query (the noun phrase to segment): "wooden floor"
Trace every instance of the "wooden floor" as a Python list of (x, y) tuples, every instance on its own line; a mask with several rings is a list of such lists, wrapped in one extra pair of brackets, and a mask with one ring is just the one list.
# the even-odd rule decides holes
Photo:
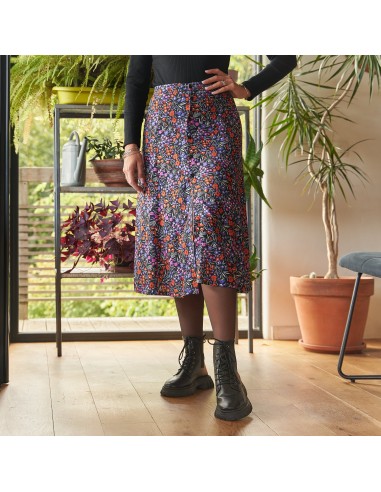
[[(199, 436), (220, 435), (310, 435), (381, 435), (381, 381), (350, 383), (340, 378), (336, 372), (337, 356), (308, 352), (293, 341), (254, 340), (254, 354), (249, 354), (247, 340), (241, 340), (236, 347), (239, 371), (253, 405), (253, 413), (239, 422), (224, 422), (214, 417), (215, 401), (215, 390), (201, 391), (190, 397), (172, 399), (161, 397), (159, 393), (164, 380), (176, 372), (178, 365), (177, 359), (182, 346), (182, 340), (168, 341), (82, 342), (64, 342), (62, 358), (56, 357), (55, 343), (15, 343), (10, 346), (10, 383), (0, 387), (0, 435), (195, 435)], [(359, 372), (381, 372), (381, 341), (367, 341), (368, 347), (364, 354), (347, 356), (344, 370)], [(213, 376), (212, 345), (205, 343), (205, 357), (209, 373)]]

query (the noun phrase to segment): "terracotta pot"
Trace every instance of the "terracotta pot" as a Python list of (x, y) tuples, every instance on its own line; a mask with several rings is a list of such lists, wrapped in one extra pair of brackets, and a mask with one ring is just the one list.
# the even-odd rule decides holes
[[(354, 285), (356, 277), (346, 277), (335, 279), (290, 277), (290, 290), (294, 299), (302, 337), (299, 342), (305, 349), (320, 352), (339, 353), (346, 323)], [(359, 287), (357, 299), (352, 321), (346, 352), (361, 352), (365, 345), (363, 338), (368, 312), (370, 298), (374, 293), (374, 279), (370, 277), (362, 277)]]
[(107, 186), (112, 187), (125, 187), (129, 186), (127, 181), (123, 172), (123, 159), (106, 159), (102, 160), (98, 159), (94, 159), (90, 161), (93, 166), (95, 172), (100, 181)]

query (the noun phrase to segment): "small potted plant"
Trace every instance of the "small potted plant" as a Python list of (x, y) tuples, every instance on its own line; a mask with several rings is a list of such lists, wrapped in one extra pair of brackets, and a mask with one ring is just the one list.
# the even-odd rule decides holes
[(114, 187), (124, 187), (129, 185), (123, 172), (123, 152), (124, 154), (123, 142), (119, 140), (115, 140), (114, 142), (107, 138), (100, 140), (93, 137), (88, 137), (87, 151), (89, 152), (93, 151), (90, 161), (99, 180), (107, 186)]
[(77, 265), (80, 259), (85, 259), (88, 264), (98, 264), (105, 269), (105, 274), (100, 281), (107, 277), (107, 272), (111, 271), (118, 272), (133, 272), (134, 266), (135, 240), (135, 224), (136, 210), (130, 200), (125, 204), (115, 200), (106, 205), (105, 201), (101, 199), (99, 203), (95, 204), (91, 202), (86, 204), (82, 210), (77, 206), (70, 216), (61, 225), (61, 263), (72, 257), (76, 258), (72, 267), (63, 273), (70, 273)]

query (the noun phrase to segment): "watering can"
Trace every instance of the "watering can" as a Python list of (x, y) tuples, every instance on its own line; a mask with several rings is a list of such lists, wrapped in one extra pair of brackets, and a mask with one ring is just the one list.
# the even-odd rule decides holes
[(72, 131), (68, 141), (63, 145), (62, 156), (61, 186), (84, 186), (86, 178), (86, 159), (87, 137), (84, 138), (82, 145), (80, 143), (79, 136), (76, 131)]

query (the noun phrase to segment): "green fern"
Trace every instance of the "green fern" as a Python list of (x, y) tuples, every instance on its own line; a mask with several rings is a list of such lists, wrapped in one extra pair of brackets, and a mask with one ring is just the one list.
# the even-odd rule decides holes
[(51, 90), (56, 86), (77, 87), (92, 87), (89, 99), (94, 91), (103, 93), (98, 103), (102, 103), (108, 90), (111, 90), (112, 100), (110, 107), (110, 117), (112, 117), (112, 112), (116, 105), (115, 119), (119, 118), (123, 110), (125, 94), (125, 83), (128, 67), (129, 55), (20, 55), (12, 59), (11, 76), (11, 97), (10, 118), (15, 130), (15, 141), (16, 149), (20, 134), (20, 124), (29, 119), (31, 114), (35, 113), (36, 105), (41, 108), (52, 125), (56, 97)]

